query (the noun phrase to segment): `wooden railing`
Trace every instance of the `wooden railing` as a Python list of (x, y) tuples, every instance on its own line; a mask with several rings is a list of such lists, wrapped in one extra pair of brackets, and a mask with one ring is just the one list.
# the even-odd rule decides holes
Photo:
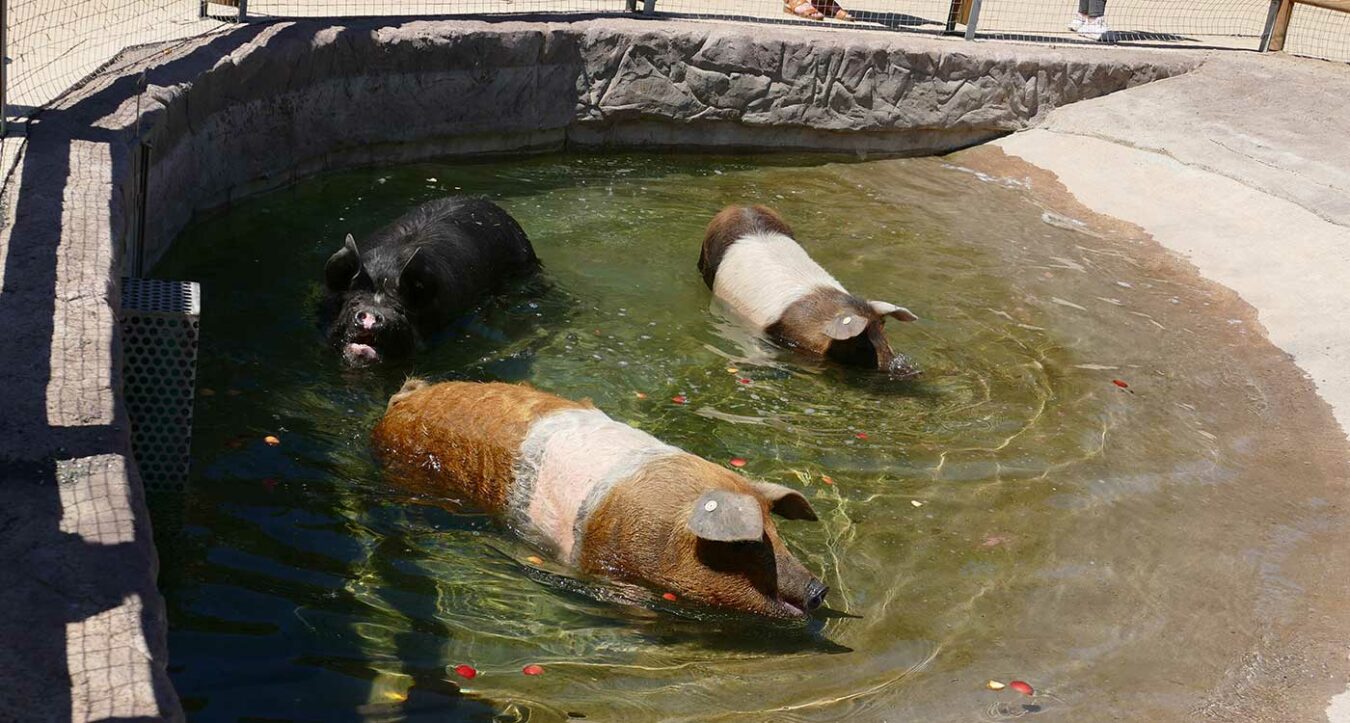
[(1297, 3), (1341, 12), (1350, 13), (1350, 0), (1279, 0), (1279, 6), (1275, 11), (1268, 38), (1263, 50), (1274, 51), (1283, 50), (1293, 10), (1293, 6)]

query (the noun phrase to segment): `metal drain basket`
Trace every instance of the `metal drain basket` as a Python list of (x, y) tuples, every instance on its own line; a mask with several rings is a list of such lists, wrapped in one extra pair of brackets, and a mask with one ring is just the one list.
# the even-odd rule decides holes
[(190, 446), (199, 337), (200, 291), (198, 283), (138, 278), (123, 278), (120, 326), (122, 331), (124, 395), (132, 433), (132, 449), (145, 489), (155, 491), (184, 491), (190, 465)]

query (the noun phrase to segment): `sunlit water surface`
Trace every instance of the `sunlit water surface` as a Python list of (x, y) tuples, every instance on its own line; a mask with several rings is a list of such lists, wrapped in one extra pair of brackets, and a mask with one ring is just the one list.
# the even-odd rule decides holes
[[(1263, 575), (1263, 553), (1240, 540), (1265, 528), (1262, 484), (1280, 469), (1257, 449), (1294, 438), (1240, 352), (1257, 334), (1203, 287), (1136, 259), (1128, 247), (1040, 208), (1018, 183), (989, 179), (934, 159), (843, 164), (805, 158), (615, 155), (408, 166), (326, 176), (245, 202), (186, 231), (156, 274), (201, 282), (205, 296), (192, 480), (187, 495), (153, 498), (171, 625), (172, 675), (190, 713), (197, 720), (394, 718), (789, 719), (1000, 719), (1025, 715), (1130, 716), (1184, 712), (1213, 687), (1255, 631), (1249, 620), (1279, 604), (1279, 576)], [(778, 523), (791, 548), (833, 588), (826, 612), (804, 630), (782, 630), (599, 601), (590, 583), (571, 584), (482, 515), (415, 503), (382, 477), (369, 452), (368, 432), (407, 373), (446, 379), (525, 381), (559, 395), (589, 399), (612, 416), (714, 461), (746, 458), (745, 473), (804, 491), (821, 521)], [(411, 363), (374, 372), (346, 373), (322, 340), (315, 314), (324, 262), (348, 231), (361, 237), (421, 201), (459, 191), (490, 196), (522, 222), (545, 265), (543, 277), (487, 304)], [(888, 325), (891, 341), (926, 370), (916, 384), (817, 366), (755, 342), (718, 314), (695, 268), (703, 226), (722, 205), (762, 201), (782, 211), (812, 255), (855, 293), (911, 307), (923, 321)], [(1030, 681), (1037, 697), (985, 690), (987, 679)], [(454, 674), (460, 663), (480, 671), (472, 681)], [(524, 664), (543, 665), (543, 676), (522, 676)]]

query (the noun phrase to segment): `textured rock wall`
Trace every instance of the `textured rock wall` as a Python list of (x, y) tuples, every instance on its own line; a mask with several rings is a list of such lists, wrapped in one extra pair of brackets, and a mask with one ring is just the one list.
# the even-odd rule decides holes
[(1184, 72), (1194, 65), (1194, 58), (1146, 53), (1075, 53), (1030, 47), (974, 46), (891, 33), (833, 32), (741, 26), (629, 21), (558, 23), (484, 23), (453, 21), (358, 21), (340, 24), (314, 21), (265, 25), (197, 77), (165, 87), (151, 82), (141, 121), (154, 145), (147, 260), (156, 259), (194, 212), (325, 169), (457, 154), (496, 153), (592, 145), (813, 150), (912, 155), (946, 152), (1026, 127), (1054, 107)]

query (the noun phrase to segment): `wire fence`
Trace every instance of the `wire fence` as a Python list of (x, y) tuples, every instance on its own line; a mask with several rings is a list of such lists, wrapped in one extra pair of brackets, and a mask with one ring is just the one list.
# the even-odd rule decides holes
[(382, 16), (458, 16), (560, 13), (616, 13), (625, 11), (625, 0), (248, 0), (247, 13), (248, 17), (272, 18)]
[(199, 17), (197, 2), (182, 0), (4, 0), (7, 37), (6, 117), (21, 117), (46, 104), (109, 61), (124, 48), (142, 44), (180, 39), (220, 27), (220, 22)]
[(1350, 63), (1350, 12), (1344, 12), (1308, 5), (1296, 4), (1293, 8), (1283, 49), (1289, 53), (1328, 60)]
[[(1141, 44), (1258, 49), (1271, 7), (1267, 0), (1193, 0), (1183, 3), (1172, 0), (1110, 0), (1106, 5), (1107, 32), (1098, 37), (1084, 37), (1068, 26), (1077, 15), (1079, 0), (983, 0), (976, 11), (972, 0), (907, 0), (837, 0), (861, 26), (941, 34), (964, 34), (975, 23), (973, 38), (1035, 42)], [(731, 19), (788, 22), (806, 22), (784, 11), (785, 0), (752, 0), (731, 4), (714, 0), (662, 0), (658, 7), (663, 12), (705, 19)], [(827, 11), (825, 22), (840, 26)]]
[[(1269, 14), (1270, 3), (1263, 0), (1189, 0), (1183, 3), (1172, 0), (1113, 0), (1103, 3), (1105, 12), (1098, 36), (1079, 34), (1070, 28), (1070, 22), (1078, 18), (1080, 4), (1075, 0), (1056, 2), (1038, 2), (1034, 0), (983, 0), (978, 20), (978, 37), (994, 39), (1056, 42), (1064, 41), (1151, 44), (1240, 48), (1254, 50), (1258, 48)], [(1091, 12), (1093, 3), (1083, 3), (1082, 7)]]
[[(7, 37), (5, 77), (0, 78), (6, 119), (21, 118), (46, 105), (130, 46), (186, 38), (220, 29), (240, 20), (322, 17), (387, 16), (475, 16), (558, 13), (619, 15), (651, 4), (660, 15), (704, 19), (813, 24), (1044, 43), (1094, 43), (1262, 49), (1280, 16), (1289, 23), (1278, 44), (1289, 53), (1350, 63), (1350, 13), (1283, 0), (1287, 7), (1277, 12), (1282, 0), (1106, 0), (1105, 31), (1090, 37), (1070, 28), (1081, 0), (836, 0), (741, 0), (503, 0), (0, 0)], [(832, 16), (842, 6), (856, 22), (802, 19), (787, 7), (811, 1)], [(1336, 5), (1344, 0), (1317, 0), (1319, 5)]]

